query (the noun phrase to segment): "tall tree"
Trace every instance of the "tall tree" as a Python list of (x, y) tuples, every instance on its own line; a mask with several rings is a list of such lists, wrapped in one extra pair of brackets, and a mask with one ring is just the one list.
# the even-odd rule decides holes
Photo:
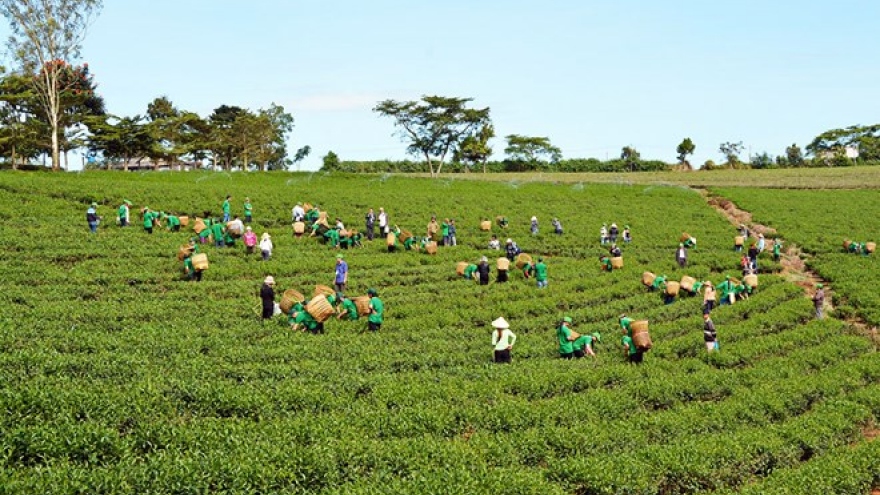
[(90, 22), (99, 12), (102, 6), (102, 0), (0, 0), (0, 12), (9, 20), (12, 34), (8, 42), (11, 53), (21, 65), (24, 73), (35, 74), (33, 85), (43, 111), (49, 123), (51, 135), (51, 158), (53, 170), (60, 170), (60, 148), (59, 139), (63, 110), (61, 93), (68, 89), (62, 84), (65, 72), (70, 69), (69, 63), (80, 56), (81, 46)]
[(464, 138), (454, 152), (454, 160), (465, 163), (465, 170), (475, 167), (477, 164), (481, 164), (483, 173), (487, 172), (486, 165), (489, 158), (494, 151), (488, 144), (489, 140), (495, 137), (495, 132), (494, 127), (490, 122), (480, 126), (473, 132)]
[(855, 125), (840, 129), (834, 129), (824, 132), (815, 138), (806, 148), (809, 153), (818, 158), (832, 156), (843, 153), (848, 149), (854, 148), (858, 150), (858, 158), (864, 160), (880, 160), (880, 124), (864, 126)]
[(801, 148), (794, 142), (792, 145), (786, 148), (785, 152), (786, 162), (788, 166), (793, 167), (800, 167), (804, 166), (805, 162), (803, 152)]
[(684, 164), (689, 164), (687, 160), (688, 155), (692, 155), (695, 151), (695, 145), (691, 139), (692, 138), (687, 137), (677, 146), (676, 150), (678, 155), (678, 159), (679, 163)]
[(94, 122), (90, 125), (91, 135), (89, 139), (89, 147), (91, 151), (102, 154), (108, 170), (114, 161), (118, 160), (123, 163), (123, 169), (127, 171), (129, 163), (134, 159), (145, 157), (151, 152), (154, 141), (148, 129), (144, 124), (144, 117), (137, 115), (131, 117), (118, 117), (112, 116), (99, 122)]
[(32, 112), (36, 104), (35, 97), (30, 78), (15, 73), (5, 75), (0, 81), (0, 154), (9, 158), (13, 169), (17, 169), (20, 157), (32, 157), (38, 154), (39, 146), (39, 137)]
[(640, 161), (640, 154), (634, 147), (626, 146), (622, 148), (620, 157), (631, 171), (635, 171)]
[(736, 168), (740, 165), (739, 155), (743, 149), (743, 144), (741, 141), (736, 143), (730, 142), (721, 143), (719, 147), (719, 152), (723, 154), (726, 158), (728, 167), (732, 168)]
[(562, 156), (561, 151), (558, 147), (552, 145), (548, 137), (535, 137), (512, 134), (505, 137), (507, 141), (507, 146), (504, 151), (508, 156), (510, 161), (520, 170), (526, 170), (542, 168), (549, 163), (555, 163), (561, 160)]
[(432, 177), (436, 177), (440, 172), (448, 152), (456, 147), (465, 136), (481, 125), (490, 123), (489, 108), (473, 109), (466, 106), (474, 99), (466, 98), (431, 96), (424, 96), (418, 101), (408, 101), (400, 102), (390, 99), (378, 103), (373, 111), (383, 116), (392, 117), (399, 128), (402, 139), (409, 141), (407, 152), (414, 155), (424, 157)]

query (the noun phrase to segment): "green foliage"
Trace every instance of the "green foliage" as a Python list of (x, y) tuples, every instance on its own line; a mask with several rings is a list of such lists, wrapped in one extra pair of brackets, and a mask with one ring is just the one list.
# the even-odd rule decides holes
[(692, 155), (695, 151), (695, 145), (691, 139), (692, 138), (687, 137), (677, 146), (676, 151), (678, 155), (678, 159), (679, 163), (687, 163), (687, 155)]
[(558, 163), (562, 158), (561, 150), (557, 147), (552, 145), (548, 137), (535, 137), (512, 134), (505, 137), (507, 144), (505, 152), (508, 156), (508, 160), (515, 171), (546, 169), (552, 164)]
[(719, 144), (719, 152), (725, 156), (727, 167), (732, 168), (739, 168), (741, 163), (739, 157), (739, 156), (743, 149), (743, 143), (741, 142), (727, 142)]
[(846, 128), (829, 130), (816, 137), (805, 149), (816, 158), (822, 158), (829, 154), (835, 155), (847, 148), (857, 148), (860, 160), (873, 161), (880, 160), (880, 124), (863, 126), (857, 124)]

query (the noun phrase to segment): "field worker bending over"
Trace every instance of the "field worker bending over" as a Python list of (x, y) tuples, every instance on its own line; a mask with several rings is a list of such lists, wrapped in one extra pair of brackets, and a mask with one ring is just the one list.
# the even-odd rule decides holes
[(565, 316), (556, 331), (556, 335), (559, 346), (559, 350), (560, 358), (565, 359), (572, 359), (574, 356), (574, 349), (573, 342), (577, 339), (578, 335), (571, 329), (572, 321), (571, 317)]
[(273, 249), (273, 243), (270, 234), (266, 232), (262, 234), (260, 244), (260, 248), (263, 261), (267, 261), (270, 259)]
[(130, 207), (132, 204), (129, 200), (125, 199), (119, 207), (117, 211), (118, 219), (118, 224), (122, 227), (126, 227), (130, 225)]
[(531, 262), (527, 262), (523, 265), (522, 270), (522, 272), (524, 276), (525, 279), (528, 279), (535, 275), (535, 265)]
[(502, 316), (492, 322), (492, 326), (494, 330), (492, 333), (492, 345), (494, 349), (494, 362), (507, 364), (511, 363), (511, 350), (516, 340), (516, 336), (513, 332), (509, 330), (509, 324)]
[(143, 212), (143, 227), (145, 232), (152, 234), (153, 232), (153, 227), (155, 222), (158, 218), (158, 213), (154, 212), (147, 206), (145, 206)]
[(631, 333), (627, 334), (627, 330), (623, 330), (623, 335), (621, 340), (622, 346), (629, 362), (633, 364), (641, 364), (643, 361), (643, 351), (637, 348), (633, 340)]
[(609, 254), (613, 257), (620, 257), (622, 256), (622, 252), (620, 248), (615, 244), (612, 244), (611, 249), (610, 247)]
[(601, 342), (601, 334), (595, 332), (588, 335), (580, 335), (573, 343), (573, 352), (575, 358), (582, 358), (588, 355), (594, 357), (596, 356), (592, 344)]
[(304, 309), (300, 309), (292, 312), (291, 316), (289, 320), (291, 323), (291, 328), (294, 332), (300, 330), (307, 331), (313, 334), (323, 333), (323, 325), (318, 322)]
[(629, 317), (624, 313), (619, 316), (619, 325), (624, 333), (627, 335), (632, 336), (632, 327), (633, 319)]
[(666, 285), (667, 278), (665, 274), (664, 275), (660, 275), (656, 277), (649, 288), (649, 290), (653, 291), (665, 289)]
[(356, 321), (359, 317), (358, 311), (355, 302), (350, 298), (346, 297), (341, 293), (337, 293), (337, 299), (340, 303), (341, 309), (337, 315), (337, 319), (341, 320), (345, 319), (351, 321)]
[(174, 232), (179, 232), (181, 224), (178, 216), (170, 214), (166, 214), (162, 214), (166, 221), (166, 227), (169, 231)]
[(196, 270), (193, 264), (192, 260), (192, 256), (198, 251), (197, 247), (193, 246), (194, 248), (186, 253), (183, 261), (184, 267), (184, 272), (190, 281), (195, 281), (200, 282), (202, 279), (203, 270)]
[(473, 275), (477, 272), (478, 266), (475, 264), (468, 264), (463, 273), (463, 280), (472, 280), (476, 277)]
[(370, 313), (368, 319), (368, 329), (373, 332), (380, 330), (384, 320), (384, 303), (379, 299), (377, 291), (371, 288), (367, 290), (370, 297)]
[(263, 321), (272, 318), (275, 309), (274, 292), (275, 281), (273, 276), (267, 276), (262, 285), (260, 291), (260, 295), (262, 306), (262, 310), (261, 317)]
[(689, 249), (696, 248), (697, 242), (696, 238), (692, 236), (690, 236), (682, 243), (684, 247)]
[(245, 233), (243, 237), (246, 250), (246, 254), (253, 254), (258, 241), (256, 234), (252, 230), (251, 226), (248, 226)]

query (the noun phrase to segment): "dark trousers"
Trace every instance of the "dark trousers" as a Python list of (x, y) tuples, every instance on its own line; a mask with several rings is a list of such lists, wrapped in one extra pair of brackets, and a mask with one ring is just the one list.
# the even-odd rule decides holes
[(337, 292), (341, 292), (344, 293), (346, 286), (346, 284), (344, 283), (335, 283), (335, 287)]
[(267, 319), (271, 318), (274, 314), (274, 303), (271, 301), (264, 301), (262, 307), (262, 318)]
[(395, 245), (391, 245), (387, 247), (387, 250), (389, 253), (394, 252), (395, 252), (396, 248), (396, 246)]
[(586, 354), (584, 350), (575, 350), (573, 353), (574, 357), (579, 359), (585, 357)]
[(507, 270), (498, 270), (496, 282), (499, 283), (504, 283), (508, 281), (508, 274)]
[(706, 301), (704, 304), (704, 309), (703, 307), (704, 314), (709, 314), (714, 308), (715, 301)]
[(374, 239), (374, 226), (371, 224), (367, 224), (365, 230), (367, 239), (371, 241)]
[(252, 222), (252, 216), (248, 215), (249, 216), (245, 216), (244, 223), (249, 224)]
[(153, 228), (151, 227), (145, 227), (145, 231), (150, 234), (154, 233), (153, 232)]
[(630, 363), (639, 364), (643, 363), (643, 354), (642, 350), (637, 352), (629, 355), (628, 359)]
[(568, 360), (572, 359), (574, 357), (574, 353), (572, 352), (570, 353), (568, 353), (560, 354), (560, 358)]
[(368, 329), (373, 332), (380, 330), (381, 326), (381, 323), (369, 322), (368, 323)]
[(682, 268), (683, 268), (686, 266), (687, 262), (686, 258), (677, 258), (678, 265)]
[(511, 363), (511, 353), (509, 349), (503, 350), (494, 350), (494, 363)]
[(194, 271), (190, 273), (190, 279), (196, 281), (200, 282), (202, 279), (202, 273), (204, 273), (200, 270), (192, 270)]

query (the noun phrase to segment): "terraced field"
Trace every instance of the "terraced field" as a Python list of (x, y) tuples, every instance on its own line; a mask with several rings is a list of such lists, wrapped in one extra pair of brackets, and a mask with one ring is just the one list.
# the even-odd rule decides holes
[[(762, 257), (761, 289), (749, 299), (714, 311), (722, 350), (708, 355), (702, 342), (701, 300), (685, 298), (668, 305), (640, 285), (644, 269), (677, 279), (686, 274), (718, 281), (738, 268), (738, 255), (730, 249), (734, 228), (695, 192), (682, 187), (488, 182), (294, 174), (87, 174), (0, 174), (0, 236), (2, 283), (0, 318), (0, 493), (312, 493), (333, 494), (518, 493), (522, 494), (867, 493), (880, 483), (880, 444), (864, 439), (880, 416), (880, 361), (870, 340), (837, 318), (813, 321), (811, 304), (800, 288), (771, 273), (781, 267)], [(363, 333), (365, 322), (329, 322), (324, 336), (290, 332), (286, 322), (259, 323), (257, 290), (264, 276), (273, 274), (280, 290), (332, 283), (335, 251), (314, 241), (291, 236), (290, 209), (298, 201), (311, 201), (358, 228), (368, 207), (384, 207), (399, 227), (422, 233), (431, 214), (457, 219), (459, 247), (442, 248), (436, 257), (413, 252), (387, 253), (381, 240), (345, 253), (351, 269), (350, 295), (377, 288), (388, 310), (381, 332)], [(263, 263), (237, 249), (204, 248), (212, 263), (201, 284), (182, 281), (175, 249), (192, 234), (120, 229), (105, 220), (96, 236), (88, 234), (83, 211), (95, 199), (108, 220), (122, 198), (172, 212), (216, 212), (227, 193), (238, 211), (245, 195), (253, 199), (256, 232), (270, 231), (277, 246), (272, 260)], [(546, 257), (551, 285), (540, 291), (516, 272), (508, 284), (475, 285), (455, 275), (455, 263), (500, 254), (486, 249), (488, 234), (479, 230), (479, 221), (504, 214), (512, 225), (498, 237), (512, 237), (527, 253)], [(622, 312), (650, 320), (654, 345), (642, 367), (625, 363), (615, 319)], [(553, 328), (563, 315), (573, 316), (576, 331), (603, 333), (596, 359), (559, 360)], [(625, 268), (608, 274), (599, 270), (598, 227), (611, 221), (632, 226), (634, 242), (624, 247)], [(511, 366), (492, 365), (489, 321), (504, 315), (518, 337)], [(682, 230), (699, 238), (686, 270), (679, 270), (672, 256)], [(764, 192), (736, 191), (744, 206), (775, 214), (760, 201)], [(808, 248), (810, 235), (781, 217), (783, 234)], [(564, 236), (553, 235), (549, 220), (555, 216), (566, 226)], [(539, 236), (527, 233), (532, 214), (542, 222)], [(829, 193), (829, 201), (849, 197), (848, 193)]]

